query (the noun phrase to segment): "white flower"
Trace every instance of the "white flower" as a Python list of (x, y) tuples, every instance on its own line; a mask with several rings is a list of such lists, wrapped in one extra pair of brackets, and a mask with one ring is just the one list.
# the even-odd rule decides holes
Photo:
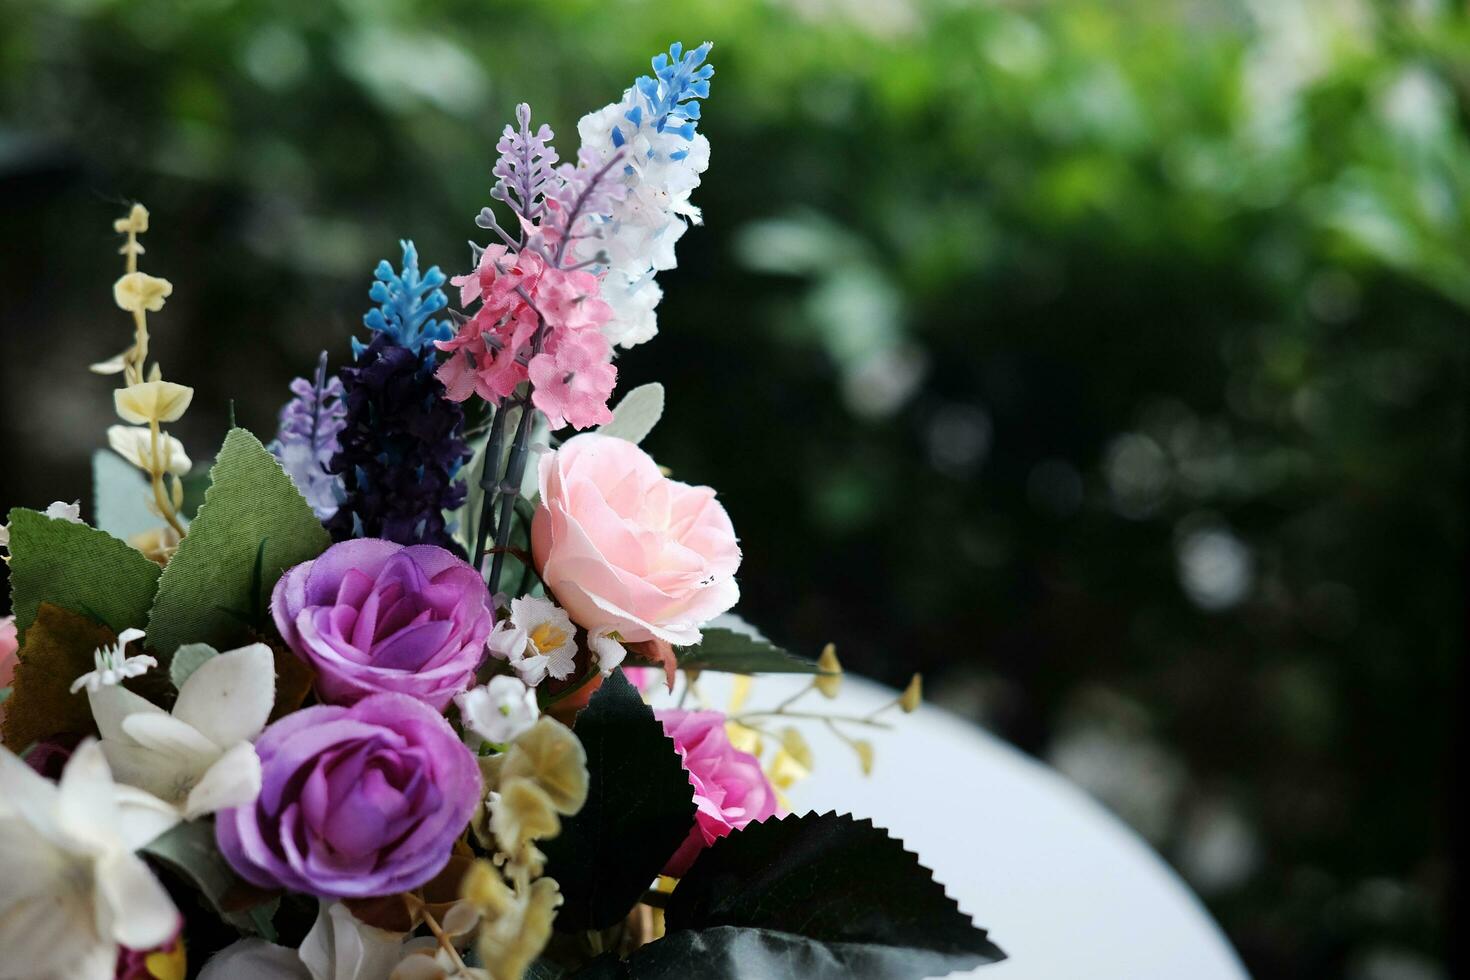
[[(403, 934), (381, 930), (359, 921), (342, 902), (321, 902), (315, 923), (298, 950), (274, 945), (259, 939), (242, 939), (215, 955), (204, 967), (199, 980), (385, 980), (389, 978), (454, 977), (454, 972), (422, 972), (436, 964), (437, 941), (429, 937), (409, 938)], [(463, 903), (456, 904), (440, 923), (445, 932), (458, 941), (464, 916), (455, 914)], [(468, 923), (470, 929), (479, 922), (477, 917)], [(473, 971), (475, 978), (484, 975)]]
[(575, 628), (566, 612), (547, 599), (528, 596), (512, 600), (510, 618), (499, 621), (488, 642), (491, 652), (499, 658), (507, 660), (528, 686), (535, 687), (549, 675), (558, 680), (569, 676), (575, 668), (574, 660), (577, 650)]
[(92, 711), (102, 737), (101, 746), (119, 781), (145, 790), (172, 806), (177, 816), (189, 820), (225, 808), (252, 803), (261, 789), (261, 766), (251, 741), (263, 730), (274, 701), (274, 659), (269, 646), (256, 644), (208, 659), (185, 680), (171, 714), (122, 687), (112, 686), (89, 692)]
[(44, 512), (45, 516), (54, 520), (60, 520), (78, 524), (82, 523), (80, 515), (80, 506), (78, 500), (68, 504), (61, 501), (56, 501), (49, 505)]
[(135, 789), (115, 786), (100, 746), (90, 738), (79, 746), (66, 765), (58, 785), (44, 778), (7, 750), (0, 749), (0, 931), (0, 980), (113, 980), (118, 946), (147, 950), (172, 940), (182, 921), (167, 894), (134, 850), (149, 842), (168, 822), (167, 808)]
[(590, 632), (588, 638), (589, 647), (596, 658), (602, 675), (606, 678), (621, 664), (628, 652), (618, 640), (616, 630), (604, 627)]
[[(148, 428), (123, 425), (111, 425), (107, 431), (109, 444), (112, 449), (133, 465), (146, 472), (152, 473), (154, 469), (152, 434)], [(158, 453), (157, 470), (161, 473), (170, 473), (183, 477), (191, 471), (192, 464), (180, 441), (166, 433), (161, 432), (158, 437)]]
[(486, 685), (474, 688), (454, 697), (465, 727), (486, 741), (496, 745), (506, 745), (534, 725), (539, 713), (535, 693), (520, 679), (507, 675), (499, 675), (491, 679)]
[(128, 628), (119, 635), (117, 644), (98, 648), (94, 652), (95, 669), (78, 677), (71, 685), (70, 690), (74, 695), (84, 687), (89, 691), (89, 695), (107, 687), (115, 687), (125, 679), (140, 676), (157, 665), (156, 659), (147, 655), (125, 656), (128, 643), (145, 637), (144, 631), (134, 628)]

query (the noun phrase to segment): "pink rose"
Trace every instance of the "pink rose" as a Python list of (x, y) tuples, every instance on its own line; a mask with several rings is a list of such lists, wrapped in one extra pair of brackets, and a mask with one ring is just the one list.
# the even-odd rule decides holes
[[(18, 642), (16, 625), (13, 616), (0, 617), (0, 689), (10, 688), (13, 684), (14, 674), (18, 661)], [(0, 721), (3, 721), (5, 714), (4, 704), (0, 701)]]
[(676, 877), (683, 876), (703, 849), (717, 839), (754, 822), (776, 815), (779, 811), (776, 793), (763, 771), (757, 758), (732, 746), (725, 731), (725, 715), (715, 711), (686, 711), (668, 709), (655, 712), (669, 738), (673, 740), (694, 788), (696, 823), (689, 836), (669, 860), (662, 873)]
[(541, 501), (532, 523), (533, 556), (541, 577), (574, 622), (590, 631), (617, 632), (623, 644), (660, 640), (680, 647), (700, 641), (700, 627), (733, 606), (740, 595), (733, 577), (742, 557), (731, 522), (710, 488), (690, 486), (664, 477), (651, 457), (627, 440), (588, 433), (574, 437), (540, 460), (539, 477)]

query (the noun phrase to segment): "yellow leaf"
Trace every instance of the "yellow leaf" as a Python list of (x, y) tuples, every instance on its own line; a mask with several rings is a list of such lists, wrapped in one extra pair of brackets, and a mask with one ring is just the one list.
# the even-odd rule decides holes
[(738, 714), (748, 698), (752, 685), (752, 678), (747, 675), (736, 675), (732, 687), (729, 706), (725, 714), (730, 715)]
[(735, 721), (726, 721), (726, 732), (732, 746), (740, 751), (746, 752), (757, 757), (761, 755), (763, 748), (760, 733)]
[(783, 750), (790, 754), (801, 766), (808, 770), (814, 768), (813, 756), (808, 744), (797, 728), (789, 726), (781, 729), (780, 736)]
[(858, 756), (862, 771), (865, 776), (871, 775), (874, 764), (874, 750), (872, 744), (865, 740), (857, 740), (851, 744)]
[(912, 677), (908, 685), (899, 699), (899, 703), (904, 713), (911, 713), (918, 708), (922, 700), (922, 674), (915, 673)]

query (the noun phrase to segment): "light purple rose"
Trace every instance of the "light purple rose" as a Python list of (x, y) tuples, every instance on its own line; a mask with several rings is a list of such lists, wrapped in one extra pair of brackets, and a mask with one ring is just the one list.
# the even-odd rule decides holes
[(689, 835), (666, 864), (662, 874), (682, 878), (702, 851), (716, 840), (751, 823), (776, 815), (780, 809), (775, 790), (756, 757), (732, 746), (725, 731), (726, 717), (718, 711), (690, 711), (665, 709), (654, 712), (667, 735), (674, 743), (694, 790), (695, 824)]
[(316, 690), (324, 701), (346, 705), (377, 692), (402, 692), (443, 711), (455, 694), (467, 689), (483, 659), (494, 618), (489, 593), (479, 574), (466, 562), (436, 545), (405, 546), (379, 539), (356, 539), (336, 544), (315, 559), (293, 567), (277, 582), (270, 606), (277, 628), (293, 651), (317, 670)]
[(252, 884), (327, 897), (360, 898), (390, 895), (420, 886), (444, 869), (482, 794), (477, 760), (442, 716), (418, 700), (400, 694), (376, 694), (349, 706), (314, 706), (289, 715), (266, 728), (255, 744), (262, 765), (262, 789), (254, 804), (219, 811), (215, 830), (221, 853), (240, 876)]

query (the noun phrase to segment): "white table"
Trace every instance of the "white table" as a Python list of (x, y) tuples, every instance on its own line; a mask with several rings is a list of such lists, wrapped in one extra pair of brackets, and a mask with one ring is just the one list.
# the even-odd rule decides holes
[[(893, 731), (859, 733), (875, 745), (877, 760), (872, 778), (862, 776), (854, 754), (819, 724), (801, 725), (818, 761), (815, 774), (790, 792), (797, 812), (835, 809), (870, 818), (903, 840), (1008, 955), (1008, 961), (973, 972), (980, 980), (1241, 980), (1247, 976), (1230, 944), (1187, 886), (1131, 829), (1062, 777), (979, 728), (927, 704), (912, 716), (892, 711)], [(894, 691), (848, 674), (837, 702), (811, 693), (798, 708), (862, 715), (895, 697)], [(748, 709), (773, 706), (804, 683), (798, 678), (769, 676), (757, 679)], [(724, 708), (728, 698), (728, 677), (705, 673), (698, 686), (711, 707)]]

